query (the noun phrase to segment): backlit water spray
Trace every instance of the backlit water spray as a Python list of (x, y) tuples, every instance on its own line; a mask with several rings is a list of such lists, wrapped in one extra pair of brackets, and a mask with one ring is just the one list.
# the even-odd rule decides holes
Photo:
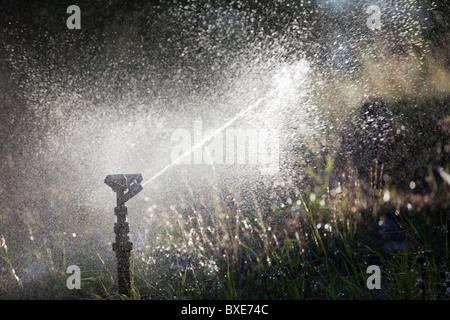
[[(274, 1), (271, 5), (255, 1), (236, 1), (229, 5), (183, 1), (141, 5), (109, 3), (103, 5), (80, 5), (82, 21), (80, 30), (66, 29), (66, 4), (29, 6), (19, 3), (15, 9), (1, 11), (2, 19), (0, 81), (2, 89), (2, 168), (0, 231), (8, 246), (18, 278), (25, 282), (67, 263), (79, 264), (84, 271), (99, 263), (97, 253), (105, 262), (112, 259), (111, 244), (114, 240), (111, 228), (114, 218), (110, 213), (111, 193), (103, 184), (104, 177), (112, 173), (143, 172), (145, 200), (131, 202), (133, 214), (129, 216), (136, 252), (145, 251), (148, 245), (161, 240), (158, 227), (171, 227), (174, 217), (184, 217), (190, 209), (212, 219), (228, 219), (230, 210), (239, 205), (243, 212), (260, 212), (263, 217), (274, 208), (295, 204), (308, 167), (314, 171), (331, 149), (339, 147), (339, 132), (362, 100), (396, 89), (410, 92), (416, 89), (412, 74), (423, 74), (415, 54), (421, 50), (422, 39), (416, 1), (380, 1), (381, 28), (368, 28), (367, 2), (362, 1), (314, 1)], [(186, 165), (183, 161), (229, 129), (253, 129), (272, 128), (279, 130), (280, 172), (263, 176), (259, 167), (246, 164), (220, 165)], [(209, 132), (173, 158), (171, 133), (188, 127), (199, 120)], [(226, 244), (231, 238), (220, 238), (213, 222), (201, 230), (210, 232), (206, 238)], [(240, 200), (231, 192), (242, 188)], [(8, 279), (7, 271), (1, 270), (0, 279)], [(389, 60), (389, 50), (406, 54), (391, 54), (395, 59)], [(390, 63), (382, 66), (383, 58)]]
[[(278, 74), (273, 81), (275, 86), (275, 87), (271, 89), (262, 97), (242, 110), (233, 117), (200, 141), (200, 142), (193, 146), (189, 150), (185, 152), (147, 180), (142, 185), (144, 186), (152, 181), (174, 166), (180, 164), (182, 160), (203, 146), (236, 122), (246, 116), (257, 108), (267, 100), (271, 103), (270, 98), (273, 98), (276, 93), (286, 94), (286, 90), (289, 90), (288, 86), (292, 86), (293, 85), (292, 81), (287, 74)], [(308, 65), (306, 61), (301, 61), (299, 64), (302, 69), (296, 69), (304, 78), (308, 71)]]

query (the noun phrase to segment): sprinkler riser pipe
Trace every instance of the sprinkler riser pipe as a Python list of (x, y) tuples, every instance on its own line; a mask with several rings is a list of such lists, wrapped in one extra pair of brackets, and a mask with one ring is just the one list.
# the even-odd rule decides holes
[(133, 244), (129, 240), (128, 234), (130, 230), (129, 224), (126, 220), (127, 210), (125, 203), (138, 193), (144, 189), (140, 184), (142, 181), (142, 174), (118, 174), (116, 175), (108, 175), (105, 179), (105, 183), (112, 188), (116, 195), (117, 206), (114, 208), (114, 212), (117, 218), (117, 221), (114, 226), (114, 232), (116, 236), (116, 242), (112, 244), (112, 249), (116, 252), (118, 276), (118, 290), (120, 294), (131, 296), (130, 258), (130, 252), (133, 248)]
[(118, 270), (118, 289), (119, 293), (125, 295), (130, 296), (131, 292), (130, 264), (130, 252), (133, 248), (133, 244), (129, 240), (128, 234), (130, 230), (128, 222), (126, 222), (127, 207), (124, 205), (119, 205), (114, 210), (117, 217), (117, 221), (114, 226), (114, 231), (116, 235), (116, 242), (112, 244), (112, 248), (116, 253), (117, 262)]

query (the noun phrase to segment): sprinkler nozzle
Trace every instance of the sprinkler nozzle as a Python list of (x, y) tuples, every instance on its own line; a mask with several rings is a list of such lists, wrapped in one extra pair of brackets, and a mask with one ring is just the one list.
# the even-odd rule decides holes
[[(125, 193), (121, 198), (122, 202), (124, 203), (126, 202), (142, 190), (143, 190), (141, 183), (143, 179), (141, 174), (117, 174), (115, 175), (109, 175), (105, 178), (104, 182), (113, 189), (113, 191), (119, 194)], [(125, 192), (128, 190), (126, 194)]]

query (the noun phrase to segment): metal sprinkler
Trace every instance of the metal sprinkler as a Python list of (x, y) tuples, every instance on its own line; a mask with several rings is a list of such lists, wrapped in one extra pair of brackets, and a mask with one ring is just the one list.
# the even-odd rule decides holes
[(131, 296), (130, 263), (130, 252), (134, 246), (129, 240), (129, 224), (126, 222), (127, 208), (124, 204), (143, 189), (141, 183), (143, 179), (141, 174), (117, 174), (115, 175), (109, 175), (105, 178), (104, 182), (116, 192), (117, 198), (117, 205), (114, 209), (115, 214), (117, 217), (117, 221), (114, 226), (114, 231), (116, 235), (116, 242), (111, 246), (116, 253), (118, 272), (118, 290), (120, 294)]

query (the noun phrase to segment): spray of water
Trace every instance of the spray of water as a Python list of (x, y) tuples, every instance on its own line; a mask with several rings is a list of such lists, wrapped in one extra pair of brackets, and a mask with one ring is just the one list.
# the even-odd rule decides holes
[(236, 122), (261, 104), (266, 100), (274, 95), (275, 89), (271, 89), (266, 95), (244, 109), (229, 120), (206, 137), (205, 137), (197, 144), (192, 147), (187, 151), (174, 160), (168, 165), (162, 169), (142, 184), (144, 186), (158, 177), (175, 165), (179, 164), (184, 158), (188, 156), (195, 151), (203, 146), (209, 141), (215, 137)]
[[(334, 128), (324, 120), (329, 108), (335, 113), (346, 113), (345, 105), (351, 105), (356, 99), (350, 99), (359, 86), (369, 92), (375, 87), (359, 81), (343, 82), (340, 87), (333, 82), (337, 71), (358, 79), (358, 48), (379, 36), (366, 27), (365, 7), (350, 11), (359, 19), (337, 18), (320, 26), (321, 17), (325, 21), (328, 2), (316, 1), (324, 6), (323, 10), (308, 0), (293, 9), (291, 0), (275, 5), (285, 7), (282, 15), (276, 9), (270, 17), (262, 17), (257, 9), (242, 10), (221, 5), (198, 8), (199, 4), (181, 5), (169, 4), (156, 8), (150, 5), (131, 14), (118, 13), (116, 18), (106, 17), (104, 30), (97, 33), (85, 17), (82, 33), (61, 31), (60, 20), (55, 25), (55, 31), (12, 24), (7, 26), (0, 39), (6, 42), (4, 53), (9, 69), (0, 69), (9, 90), (4, 96), (14, 97), (17, 87), (22, 91), (23, 101), (8, 101), (14, 111), (7, 115), (11, 131), (2, 151), (6, 156), (4, 171), (7, 180), (0, 190), (2, 198), (8, 205), (7, 238), (10, 243), (16, 237), (17, 248), (29, 248), (48, 235), (64, 237), (67, 248), (76, 245), (84, 250), (100, 243), (110, 251), (113, 193), (102, 183), (106, 174), (143, 172), (146, 193), (154, 190), (148, 186), (218, 135), (245, 118), (244, 127), (272, 126), (280, 129), (283, 159), (287, 160), (291, 154), (295, 165), (302, 152), (320, 153), (322, 146), (332, 143), (325, 134), (335, 135)], [(398, 44), (394, 34), (397, 29), (409, 41), (420, 41), (420, 36), (408, 36), (417, 30), (414, 16), (407, 13), (414, 1), (399, 1), (394, 5), (383, 6), (383, 20), (397, 27), (382, 26), (388, 42)], [(175, 159), (169, 160), (168, 140), (173, 131), (200, 117), (214, 131)], [(305, 63), (297, 63), (305, 52), (314, 69), (322, 72), (322, 78), (315, 71), (305, 77)], [(187, 192), (185, 186), (177, 178), (165, 180), (165, 191), (174, 185)], [(132, 225), (142, 224), (151, 229), (150, 219), (142, 213)], [(312, 102), (313, 94), (320, 95), (325, 90), (331, 98), (327, 101)], [(294, 178), (292, 163), (283, 163), (289, 180)], [(144, 212), (149, 204), (135, 201), (136, 212)], [(226, 169), (235, 171), (237, 180), (247, 168), (243, 167)], [(146, 174), (150, 166), (161, 168), (156, 173)], [(315, 92), (307, 86), (313, 81), (320, 90)], [(370, 73), (377, 80), (385, 78), (377, 72)], [(163, 199), (166, 207), (175, 195)], [(16, 21), (36, 21), (32, 14), (29, 18)], [(324, 43), (318, 43), (315, 34), (319, 34)], [(266, 15), (271, 15), (270, 9), (262, 8)], [(298, 146), (301, 152), (288, 153)], [(124, 17), (130, 22), (123, 28)], [(30, 35), (37, 29), (35, 39)], [(202, 180), (199, 176), (190, 183)], [(102, 7), (100, 12), (110, 12)]]

